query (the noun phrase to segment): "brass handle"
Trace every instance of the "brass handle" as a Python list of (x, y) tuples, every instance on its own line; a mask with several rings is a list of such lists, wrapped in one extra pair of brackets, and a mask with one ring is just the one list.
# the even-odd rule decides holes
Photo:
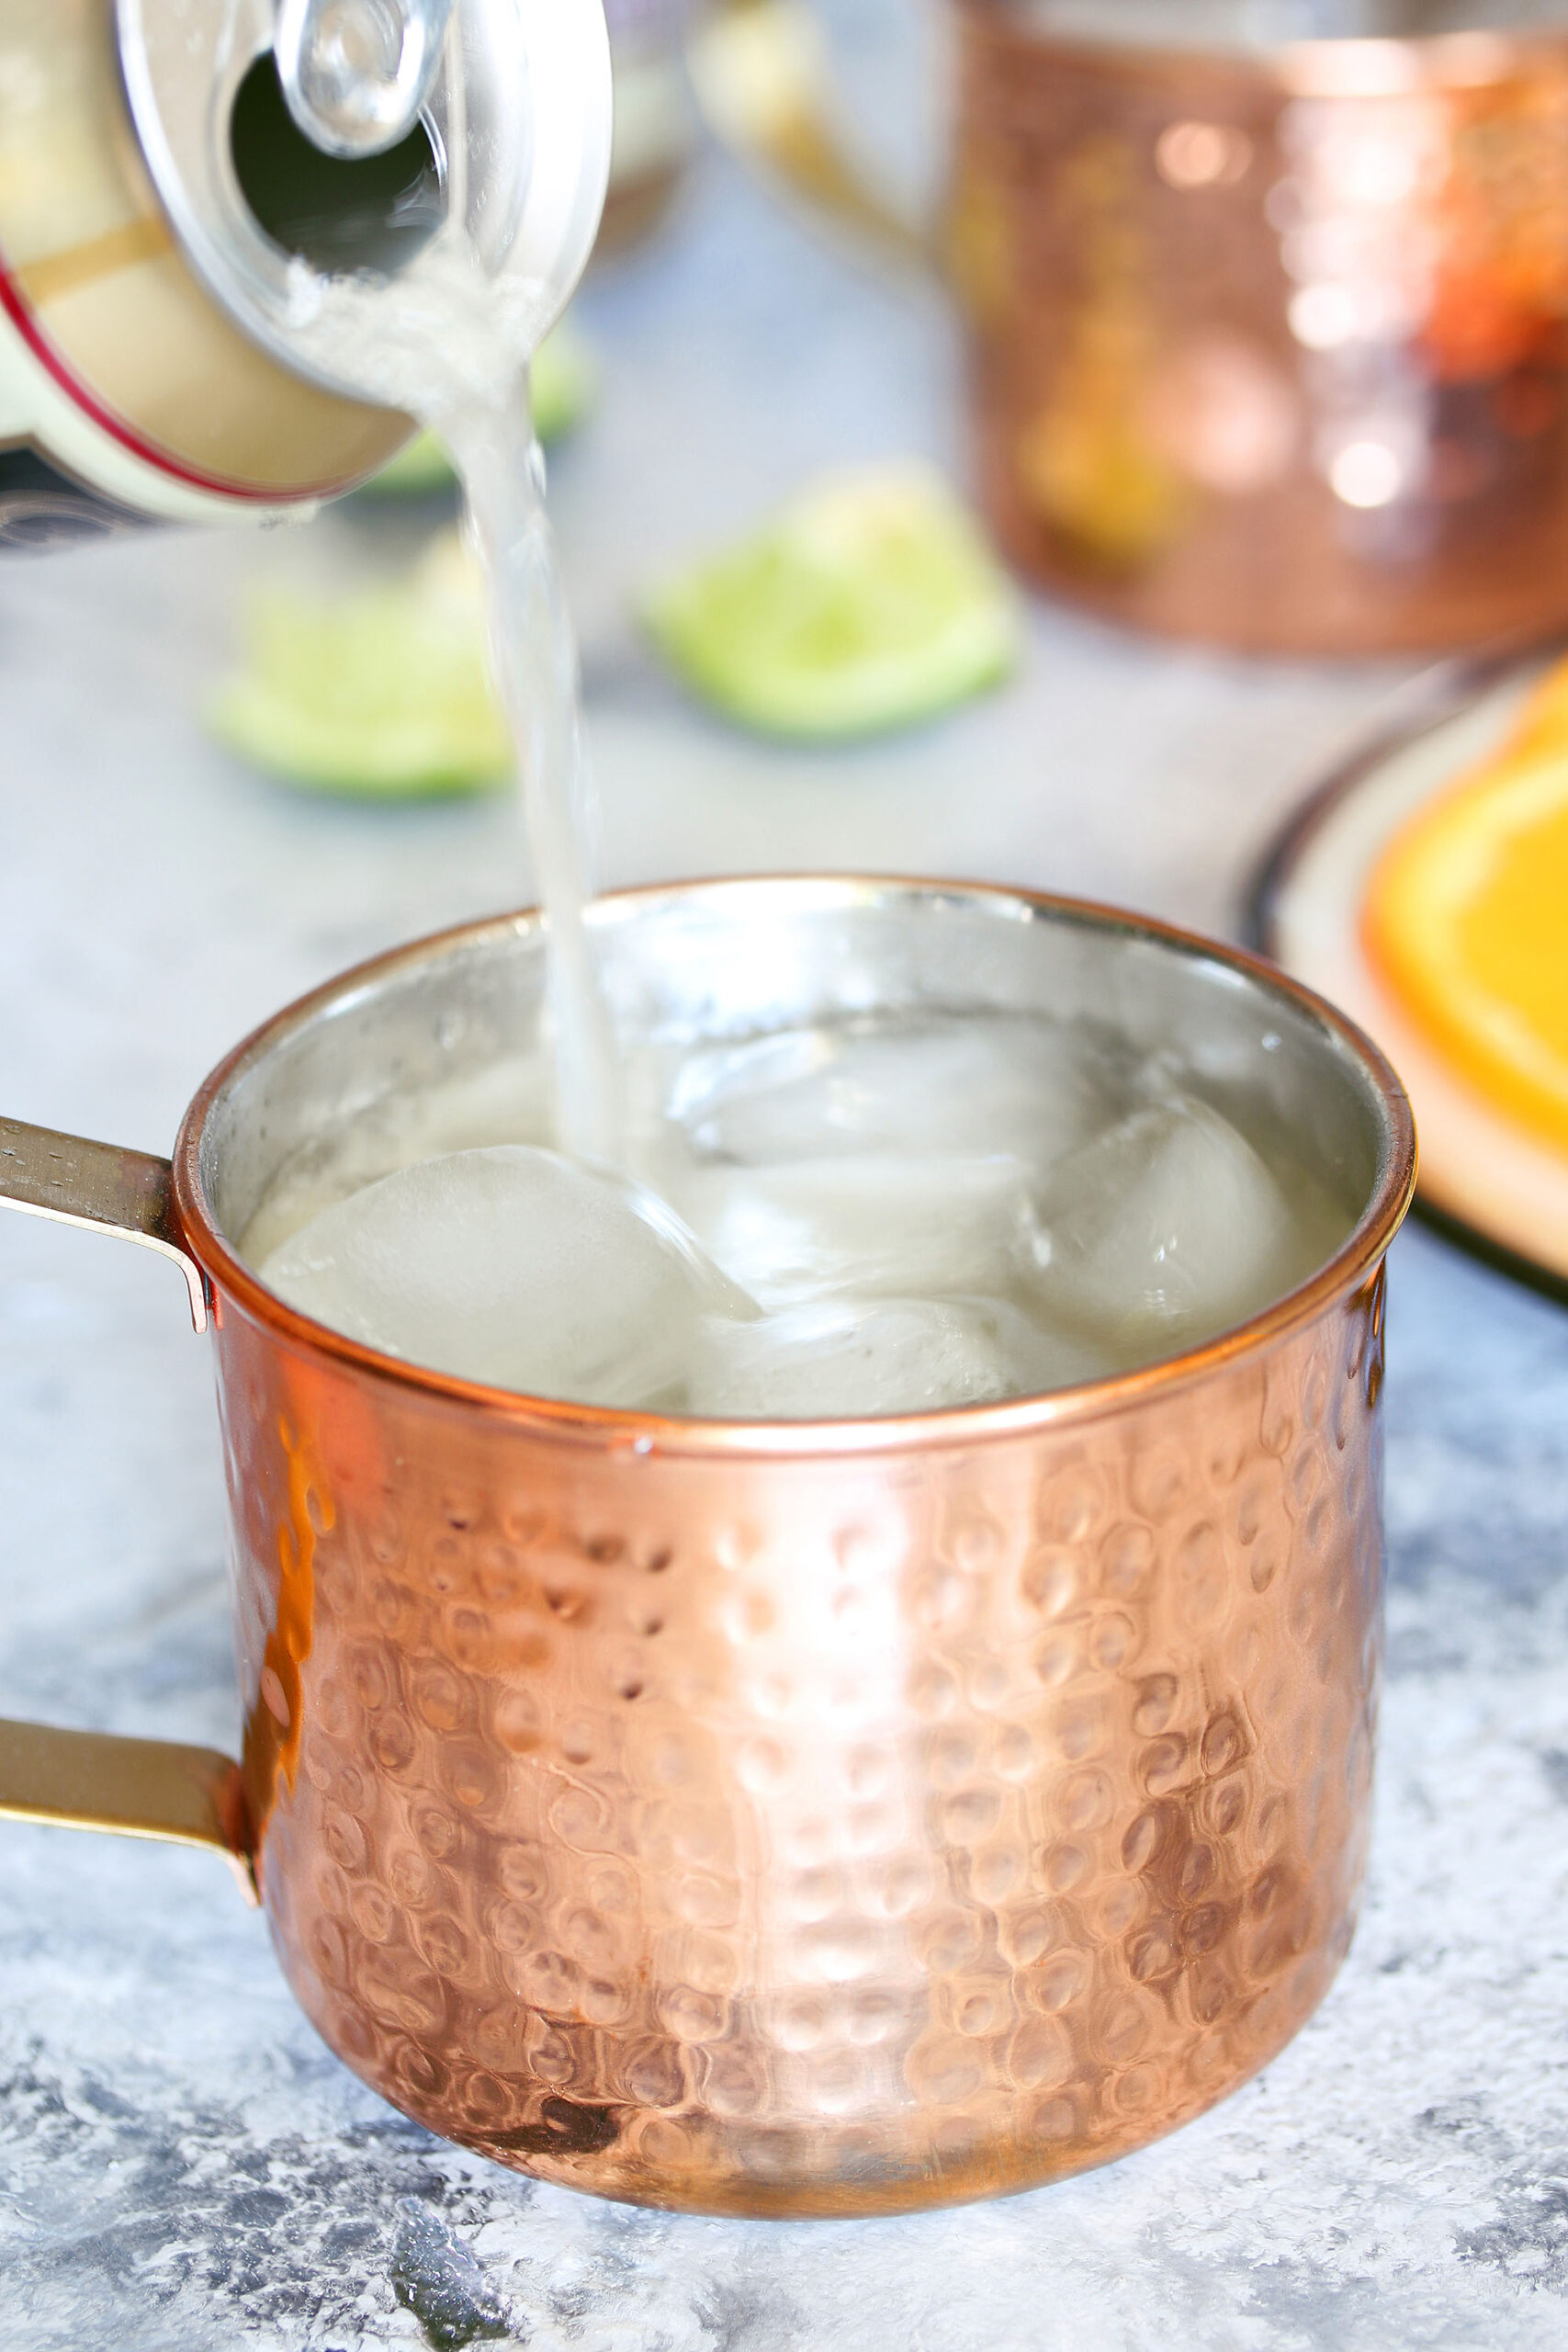
[(105, 1230), (159, 1251), (177, 1263), (186, 1278), (194, 1328), (199, 1333), (207, 1329), (207, 1284), (200, 1268), (181, 1244), (170, 1207), (171, 1164), (162, 1159), (0, 1118), (0, 1203), (89, 1229)]
[(204, 1748), (0, 1721), (0, 1817), (216, 1849), (231, 1862), (249, 1902), (257, 1900), (248, 1813), (237, 1763), (220, 1752)]
[[(256, 1901), (253, 1836), (237, 1764), (214, 1750), (0, 1721), (0, 1816), (214, 1848), (232, 1863), (249, 1900)], [(186, 1275), (195, 1329), (208, 1327), (208, 1290), (202, 1271), (181, 1244), (170, 1204), (170, 1167), (164, 1159), (0, 1119), (0, 1204), (136, 1241), (175, 1260)]]
[(852, 157), (840, 126), (828, 48), (808, 0), (726, 0), (701, 17), (688, 42), (688, 64), (698, 107), (711, 133), (746, 164), (780, 181), (814, 209), (905, 263), (935, 264), (937, 241), (874, 185)]

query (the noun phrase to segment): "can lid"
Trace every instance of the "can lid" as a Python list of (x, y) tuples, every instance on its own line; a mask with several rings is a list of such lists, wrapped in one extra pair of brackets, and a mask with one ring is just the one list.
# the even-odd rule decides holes
[(612, 111), (610, 60), (602, 0), (455, 0), (414, 128), (376, 153), (333, 154), (299, 127), (277, 67), (276, 0), (116, 0), (124, 84), (146, 165), (188, 263), (242, 330), (285, 365), (338, 394), (430, 415), (474, 398), (500, 401), (567, 302), (592, 248), (608, 179)]
[(274, 49), (285, 96), (295, 123), (323, 153), (346, 158), (381, 154), (411, 133), (432, 93), (455, 0), (279, 0)]

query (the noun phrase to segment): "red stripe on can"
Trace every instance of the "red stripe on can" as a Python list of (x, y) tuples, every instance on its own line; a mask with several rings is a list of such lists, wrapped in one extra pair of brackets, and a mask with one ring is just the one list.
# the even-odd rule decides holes
[(351, 487), (360, 478), (355, 475), (302, 489), (284, 490), (238, 482), (186, 464), (160, 448), (103, 402), (51, 341), (4, 259), (0, 255), (0, 305), (41, 366), (74, 405), (102, 431), (149, 468), (186, 486), (245, 505), (279, 505), (333, 497)]

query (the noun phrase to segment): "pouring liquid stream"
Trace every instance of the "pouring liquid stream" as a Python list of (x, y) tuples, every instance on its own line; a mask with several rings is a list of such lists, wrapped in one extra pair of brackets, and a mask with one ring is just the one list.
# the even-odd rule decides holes
[(592, 786), (582, 739), (576, 647), (546, 506), (544, 458), (532, 425), (526, 361), (540, 337), (537, 306), (527, 287), (491, 287), (464, 238), (441, 239), (395, 277), (339, 281), (331, 314), (321, 305), (321, 279), (303, 259), (294, 268), (299, 339), (320, 363), (379, 402), (406, 410), (442, 438), (457, 469), (466, 500), (469, 534), (485, 577), (492, 674), (513, 738), (526, 836), (547, 933), (557, 1139), (570, 1157), (614, 1163), (619, 1157), (615, 1054), (584, 913), (592, 893)]
[(616, 1057), (584, 912), (592, 892), (592, 787), (582, 737), (576, 648), (545, 502), (545, 461), (532, 425), (525, 378), (509, 401), (498, 407), (475, 404), (442, 417), (442, 430), (463, 481), (472, 537), (484, 571), (489, 605), (492, 668), (515, 744), (526, 831), (547, 931), (557, 1132), (561, 1148), (572, 1158), (616, 1164), (621, 1155)]

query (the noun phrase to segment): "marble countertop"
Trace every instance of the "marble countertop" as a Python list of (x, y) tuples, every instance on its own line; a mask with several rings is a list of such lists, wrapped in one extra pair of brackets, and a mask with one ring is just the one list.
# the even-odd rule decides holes
[[(543, 2352), (1296, 2352), (1568, 2346), (1568, 1315), (1412, 1228), (1395, 1250), (1389, 1382), (1390, 1653), (1370, 1893), (1353, 1955), (1322, 2013), (1261, 2080), (1172, 2140), (1093, 2177), (993, 2206), (904, 2221), (754, 2226), (625, 2211), (522, 2181), (430, 2138), (365, 2091), (314, 2040), (222, 1869), (197, 1855), (6, 1826), (0, 1845), (0, 2346), (158, 2352), (512, 2342)], [(582, 311), (606, 364), (603, 407), (555, 464), (557, 516), (581, 622), (609, 881), (744, 867), (853, 866), (998, 877), (1111, 898), (1212, 929), (1233, 928), (1247, 869), (1294, 793), (1399, 690), (1396, 673), (1242, 662), (1121, 639), (1055, 609), (1033, 610), (1025, 673), (1010, 690), (908, 741), (811, 757), (747, 743), (692, 712), (638, 650), (626, 605), (647, 574), (826, 464), (914, 450), (962, 466), (956, 354), (938, 302), (820, 250), (713, 163), (659, 247), (593, 285)], [(237, 595), (270, 571), (351, 574), (401, 554), (419, 525), (359, 510), (273, 537), (166, 535), (0, 569), (0, 1107), (22, 1118), (164, 1150), (196, 1081), (243, 1030), (302, 988), (386, 943), (527, 896), (525, 859), (505, 801), (377, 811), (295, 799), (208, 747), (194, 716), (225, 660)], [(208, 1366), (166, 1265), (33, 1220), (0, 1217), (0, 1713), (226, 1744), (235, 1738), (219, 1456)]]

